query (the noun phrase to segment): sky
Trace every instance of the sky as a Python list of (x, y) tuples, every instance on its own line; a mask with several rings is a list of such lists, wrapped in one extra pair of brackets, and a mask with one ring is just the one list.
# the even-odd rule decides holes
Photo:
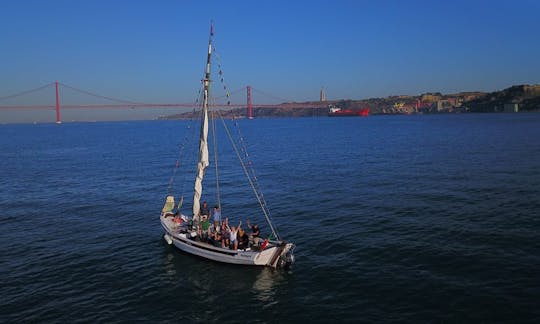
[[(328, 99), (362, 99), (404, 94), (415, 95), (427, 92), (496, 91), (517, 84), (540, 84), (540, 0), (492, 1), (398, 1), (347, 1), (343, 0), (307, 1), (223, 1), (211, 0), (205, 1), (53, 0), (47, 1), (1, 0), (0, 7), (0, 98), (56, 81), (100, 95), (138, 102), (189, 103), (195, 101), (204, 69), (210, 21), (215, 23), (214, 42), (221, 64), (226, 85), (232, 92), (250, 85), (255, 89), (253, 99), (255, 103), (275, 103), (279, 100), (296, 101), (318, 100), (321, 87), (325, 87)], [(29, 105), (54, 103), (54, 87), (30, 95), (1, 101), (0, 105), (12, 104)], [(92, 98), (63, 89), (62, 102), (77, 104), (92, 103)], [(15, 113), (0, 110), (0, 122), (10, 121)], [(245, 103), (245, 93), (239, 90), (233, 97), (233, 102)]]

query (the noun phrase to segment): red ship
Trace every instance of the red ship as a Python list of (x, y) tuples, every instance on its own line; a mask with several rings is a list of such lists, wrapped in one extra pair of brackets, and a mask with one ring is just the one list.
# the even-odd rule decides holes
[(331, 117), (339, 117), (360, 116), (364, 116), (364, 117), (369, 115), (370, 109), (371, 108), (367, 107), (358, 110), (346, 109), (342, 109), (334, 106), (330, 106), (329, 109), (328, 116)]

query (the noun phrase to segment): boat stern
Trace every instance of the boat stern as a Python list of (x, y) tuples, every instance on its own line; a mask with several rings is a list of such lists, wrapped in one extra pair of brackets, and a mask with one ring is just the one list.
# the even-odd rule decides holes
[(289, 268), (295, 262), (294, 251), (295, 245), (292, 243), (280, 242), (277, 246), (273, 256), (269, 264), (267, 264), (275, 268)]
[(280, 257), (281, 267), (284, 268), (288, 268), (292, 266), (293, 263), (294, 265), (295, 260), (294, 251), (295, 245), (292, 243), (287, 243), (284, 251), (281, 255)]

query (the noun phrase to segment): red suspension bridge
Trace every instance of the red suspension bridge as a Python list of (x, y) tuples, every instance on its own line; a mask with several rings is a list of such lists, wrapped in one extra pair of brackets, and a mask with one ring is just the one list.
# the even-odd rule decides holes
[[(56, 113), (56, 123), (61, 123), (61, 109), (117, 109), (127, 108), (131, 109), (136, 108), (194, 108), (199, 106), (198, 101), (191, 103), (158, 103), (138, 102), (105, 96), (81, 89), (56, 81), (44, 85), (39, 87), (14, 94), (0, 97), (0, 109), (5, 110), (23, 110), (54, 109)], [(217, 103), (211, 105), (216, 108), (243, 108), (247, 109), (246, 116), (252, 119), (254, 105), (252, 101), (252, 90), (281, 103), (277, 104), (256, 104), (256, 107), (265, 108), (319, 108), (327, 106), (325, 102), (312, 102), (300, 103), (288, 101), (255, 89), (250, 85), (227, 94), (229, 99), (231, 94), (245, 91), (246, 95), (246, 103)], [(42, 91), (53, 89), (55, 96), (55, 100), (54, 104), (35, 104), (31, 105), (9, 104), (2, 104), (2, 102), (13, 100), (20, 100), (20, 98), (26, 96)], [(101, 103), (71, 104), (62, 104), (61, 94), (65, 89), (101, 100)], [(225, 96), (214, 98), (218, 100)]]

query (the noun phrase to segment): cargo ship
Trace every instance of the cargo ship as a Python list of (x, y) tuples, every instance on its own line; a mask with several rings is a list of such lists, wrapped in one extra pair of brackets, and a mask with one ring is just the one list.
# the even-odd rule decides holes
[(328, 116), (331, 117), (340, 117), (361, 116), (368, 116), (370, 111), (370, 107), (366, 107), (358, 110), (347, 109), (343, 109), (332, 105), (330, 106), (329, 107)]

